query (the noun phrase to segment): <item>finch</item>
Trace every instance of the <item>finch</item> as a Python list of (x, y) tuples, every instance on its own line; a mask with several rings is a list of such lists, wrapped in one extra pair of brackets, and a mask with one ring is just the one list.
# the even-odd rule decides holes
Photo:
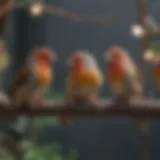
[[(79, 50), (81, 51), (75, 51), (71, 56), (68, 63), (69, 65), (69, 72), (66, 81), (65, 88), (65, 92), (66, 98), (69, 103), (73, 103), (75, 102), (79, 103), (84, 102), (91, 102), (98, 98), (99, 90), (103, 82), (103, 77), (96, 60), (92, 54), (87, 51)], [(61, 124), (71, 124), (72, 120), (72, 117), (70, 116), (65, 115), (61, 117)]]
[[(31, 103), (32, 104), (38, 102), (42, 103), (40, 102), (43, 97), (45, 89), (47, 89), (51, 83), (53, 79), (53, 74), (52, 70), (53, 62), (55, 59), (56, 54), (50, 49), (46, 47), (42, 47), (36, 49), (32, 51), (25, 63), (15, 74), (11, 83), (11, 84), (8, 89), (7, 93), (11, 100), (13, 104), (13, 106), (19, 107), (25, 102)], [(12, 155), (14, 156), (22, 158), (23, 156), (22, 151), (20, 151), (20, 144), (22, 141), (31, 124), (29, 124), (31, 117), (24, 116), (20, 116), (16, 118), (15, 123), (12, 122), (8, 129), (3, 131), (5, 132), (2, 135), (5, 145), (9, 151), (13, 154), (19, 153), (21, 155)], [(15, 151), (16, 147), (18, 149)]]
[[(142, 88), (140, 76), (140, 73), (134, 62), (126, 50), (118, 46), (113, 46), (109, 48), (105, 54), (107, 61), (107, 67), (106, 78), (107, 82), (109, 85), (114, 96), (117, 98), (127, 102), (133, 97), (138, 97), (142, 96)], [(147, 124), (143, 118), (139, 118), (141, 119), (136, 119), (135, 125), (137, 126), (135, 127), (143, 130), (145, 130), (147, 126)]]
[(37, 101), (41, 99), (43, 95), (45, 90), (49, 87), (53, 80), (53, 62), (55, 59), (55, 53), (53, 53), (51, 49), (43, 47), (41, 48), (35, 49), (29, 56), (25, 64), (17, 71), (13, 77), (13, 81), (12, 81), (10, 86), (8, 90), (8, 95), (13, 99), (15, 104), (20, 104), (25, 101), (29, 102), (33, 102), (37, 100)]

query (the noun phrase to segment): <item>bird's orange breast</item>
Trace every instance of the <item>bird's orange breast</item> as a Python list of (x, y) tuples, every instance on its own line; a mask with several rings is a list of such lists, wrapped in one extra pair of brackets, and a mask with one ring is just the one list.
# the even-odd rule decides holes
[(94, 84), (92, 85), (97, 85), (101, 82), (101, 78), (99, 74), (98, 73), (93, 71), (89, 71), (89, 72), (76, 73), (72, 73), (71, 77), (72, 77), (76, 85), (80, 86), (89, 85), (87, 84), (91, 85)]
[(118, 82), (122, 80), (123, 80), (124, 76), (124, 71), (121, 69), (113, 66), (112, 68), (112, 66), (108, 68), (107, 75), (107, 81), (110, 82), (115, 83), (113, 82)]
[(52, 82), (53, 78), (52, 69), (48, 67), (44, 68), (46, 67), (39, 67), (37, 72), (39, 81), (42, 85), (48, 85)]

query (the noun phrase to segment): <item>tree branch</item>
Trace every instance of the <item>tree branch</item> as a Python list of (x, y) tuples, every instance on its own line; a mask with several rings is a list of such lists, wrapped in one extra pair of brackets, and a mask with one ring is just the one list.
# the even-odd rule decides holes
[(108, 100), (99, 100), (91, 104), (82, 104), (78, 103), (72, 104), (68, 104), (64, 101), (48, 101), (43, 104), (39, 105), (32, 106), (32, 107), (26, 104), (22, 106), (18, 109), (14, 109), (14, 106), (10, 103), (0, 100), (0, 118), (12, 116), (17, 116), (25, 114), (25, 115), (40, 116), (53, 116), (65, 114), (70, 114), (74, 116), (95, 116), (99, 117), (104, 116), (119, 116), (138, 117), (136, 116), (152, 117), (159, 118), (160, 116), (160, 101), (156, 100), (140, 99), (135, 99), (130, 102), (130, 104), (115, 103), (110, 99), (106, 99)]

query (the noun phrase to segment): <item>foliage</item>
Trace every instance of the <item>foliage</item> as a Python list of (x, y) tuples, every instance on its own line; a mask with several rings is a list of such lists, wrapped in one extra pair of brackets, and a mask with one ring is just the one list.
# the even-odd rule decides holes
[(62, 151), (60, 146), (56, 144), (55, 144), (51, 146), (46, 146), (36, 145), (30, 142), (26, 142), (25, 147), (27, 149), (29, 149), (25, 156), (24, 160), (64, 160), (62, 159), (69, 160), (73, 160), (77, 159), (77, 151), (73, 150), (71, 150), (71, 152), (67, 155), (63, 157), (62, 155)]
[(1, 148), (0, 149), (0, 159), (7, 160), (14, 160), (12, 156), (10, 154), (9, 155), (7, 151)]
[(156, 34), (151, 37), (151, 41), (149, 45), (149, 46), (152, 50), (158, 54), (160, 54), (157, 52), (160, 52), (160, 36)]
[[(79, 157), (76, 156), (78, 155), (76, 150), (70, 150), (70, 154), (69, 152), (68, 154), (63, 156), (61, 147), (59, 145), (55, 144), (51, 146), (44, 146), (32, 143), (33, 142), (26, 141), (23, 143), (23, 147), (25, 151), (25, 155), (23, 160), (65, 160), (75, 160)], [(4, 151), (6, 150), (0, 150), (0, 158), (4, 160), (14, 160), (14, 158), (6, 152)]]
[[(62, 147), (57, 144), (53, 143), (53, 145), (40, 145), (38, 142), (39, 134), (44, 130), (44, 126), (48, 125), (53, 126), (53, 124), (56, 124), (56, 118), (51, 117), (47, 117), (45, 118), (35, 118), (33, 121), (33, 129), (30, 131), (32, 132), (30, 137), (29, 140), (23, 142), (22, 145), (25, 151), (25, 155), (24, 160), (75, 160), (78, 158), (78, 154), (77, 150), (73, 149), (70, 150), (68, 154), (64, 155), (62, 152)], [(45, 96), (49, 99), (53, 98), (54, 99), (59, 99), (63, 97), (63, 95), (61, 94), (57, 94), (57, 93), (52, 91), (52, 89), (51, 87), (48, 91), (47, 96)], [(15, 160), (8, 153), (0, 148), (0, 159), (7, 160)]]
[(160, 43), (154, 43), (152, 44), (151, 44), (150, 48), (154, 51), (156, 52), (154, 53), (159, 53), (160, 55)]

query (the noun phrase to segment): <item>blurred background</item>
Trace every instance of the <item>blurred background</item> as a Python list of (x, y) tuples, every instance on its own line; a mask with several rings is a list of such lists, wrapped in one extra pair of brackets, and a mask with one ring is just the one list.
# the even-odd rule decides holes
[[(119, 45), (127, 49), (136, 61), (139, 62), (142, 56), (141, 39), (142, 29), (137, 25), (138, 15), (136, 0), (74, 0), (49, 0), (41, 1), (17, 0), (12, 8), (12, 10), (7, 16), (5, 28), (5, 34), (1, 34), (1, 43), (5, 49), (5, 61), (8, 65), (1, 69), (1, 88), (5, 90), (9, 83), (15, 70), (22, 65), (29, 51), (38, 46), (45, 45), (54, 49), (58, 56), (58, 60), (55, 67), (55, 82), (48, 91), (46, 98), (63, 99), (64, 81), (67, 74), (66, 60), (73, 50), (82, 49), (86, 49), (92, 52), (96, 57), (103, 72), (105, 69), (105, 65), (103, 55), (104, 51), (111, 45)], [(136, 160), (140, 159), (140, 141), (141, 134), (133, 127), (133, 119), (120, 117), (104, 118), (77, 118), (71, 126), (62, 126), (58, 124), (55, 117), (45, 117), (43, 118), (34, 118), (30, 132), (30, 140), (28, 153), (25, 160), (96, 160), (100, 159), (103, 160), (107, 159), (112, 160)], [(146, 93), (147, 94), (154, 89), (152, 79), (148, 77), (151, 65), (150, 60), (154, 54), (158, 55), (160, 51), (160, 41), (157, 27), (159, 27), (159, 14), (160, 0), (148, 0), (147, 4), (148, 8), (148, 13), (150, 20), (154, 20), (154, 35), (150, 37), (147, 52), (144, 56), (146, 72), (145, 71)], [(159, 136), (160, 130), (159, 126), (160, 122), (156, 120), (150, 120), (150, 150), (152, 160), (157, 160), (160, 156), (160, 140)], [(110, 91), (106, 84), (101, 89), (101, 97), (109, 97)], [(42, 13), (40, 4), (48, 6), (46, 12)], [(103, 24), (100, 18), (105, 16), (109, 19)], [(66, 12), (69, 11), (81, 16), (82, 20), (80, 18)], [(38, 4), (37, 8), (31, 8), (34, 4)], [(83, 20), (84, 17), (88, 17), (88, 21)], [(91, 21), (90, 17), (95, 20)], [(1, 125), (5, 125), (4, 121)], [(113, 18), (117, 16), (119, 18)]]

